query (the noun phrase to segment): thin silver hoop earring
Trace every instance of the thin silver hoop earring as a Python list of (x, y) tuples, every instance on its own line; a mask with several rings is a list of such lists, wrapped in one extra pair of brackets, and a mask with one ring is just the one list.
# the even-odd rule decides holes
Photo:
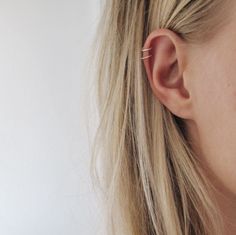
[[(142, 50), (143, 54), (144, 52), (148, 52), (153, 48), (151, 47), (149, 48), (143, 48)], [(153, 55), (150, 54), (149, 55), (141, 57), (142, 60), (145, 59), (149, 58)]]

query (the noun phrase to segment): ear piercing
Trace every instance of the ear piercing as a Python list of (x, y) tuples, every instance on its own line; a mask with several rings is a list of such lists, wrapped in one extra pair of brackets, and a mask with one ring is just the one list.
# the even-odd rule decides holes
[[(148, 52), (153, 48), (151, 47), (149, 48), (143, 48), (142, 50), (143, 54), (144, 52)], [(149, 55), (148, 55), (141, 57), (142, 61), (144, 59), (146, 59), (152, 56), (150, 53)]]

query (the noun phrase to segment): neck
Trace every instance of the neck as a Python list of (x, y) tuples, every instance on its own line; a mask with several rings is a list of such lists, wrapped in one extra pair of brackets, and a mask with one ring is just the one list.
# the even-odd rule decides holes
[(235, 235), (236, 233), (236, 193), (229, 190), (219, 178), (208, 168), (208, 164), (204, 161), (203, 154), (200, 149), (199, 137), (196, 126), (191, 122), (187, 122), (187, 137), (190, 142), (193, 149), (201, 159), (203, 161), (202, 166), (210, 181), (213, 185), (215, 187), (214, 194), (217, 203), (222, 217), (224, 229), (224, 231), (223, 235)]
[(220, 210), (223, 221), (224, 229), (224, 234), (222, 235), (235, 235), (236, 233), (236, 195), (225, 187), (223, 183), (221, 183), (214, 175), (214, 179), (212, 176), (211, 180), (215, 186), (216, 188), (214, 196), (215, 196)]

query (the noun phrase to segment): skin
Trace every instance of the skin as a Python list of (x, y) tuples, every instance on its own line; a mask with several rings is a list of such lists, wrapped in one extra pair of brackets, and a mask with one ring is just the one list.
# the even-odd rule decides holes
[[(174, 114), (184, 119), (187, 126), (188, 139), (191, 140), (194, 149), (206, 169), (206, 172), (218, 190), (216, 196), (220, 206), (225, 225), (225, 234), (229, 235), (236, 234), (236, 142), (236, 47), (236, 13), (230, 22), (212, 39), (205, 44), (197, 45), (187, 44), (174, 32), (167, 29), (155, 29), (147, 38), (143, 48), (152, 47), (151, 53), (152, 57), (143, 60), (148, 79), (154, 95)], [(144, 55), (149, 55), (146, 51)]]

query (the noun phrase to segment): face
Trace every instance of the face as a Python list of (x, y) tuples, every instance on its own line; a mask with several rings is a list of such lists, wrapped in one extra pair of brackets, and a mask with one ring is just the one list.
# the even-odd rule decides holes
[(189, 81), (190, 92), (192, 97), (194, 114), (194, 118), (193, 122), (187, 121), (188, 131), (194, 140), (197, 149), (198, 155), (205, 166), (209, 168), (214, 175), (212, 178), (218, 185), (221, 191), (236, 198), (236, 29), (236, 13), (234, 19), (226, 26), (209, 42), (203, 45), (193, 46), (189, 49), (189, 63), (184, 75), (190, 78)]

